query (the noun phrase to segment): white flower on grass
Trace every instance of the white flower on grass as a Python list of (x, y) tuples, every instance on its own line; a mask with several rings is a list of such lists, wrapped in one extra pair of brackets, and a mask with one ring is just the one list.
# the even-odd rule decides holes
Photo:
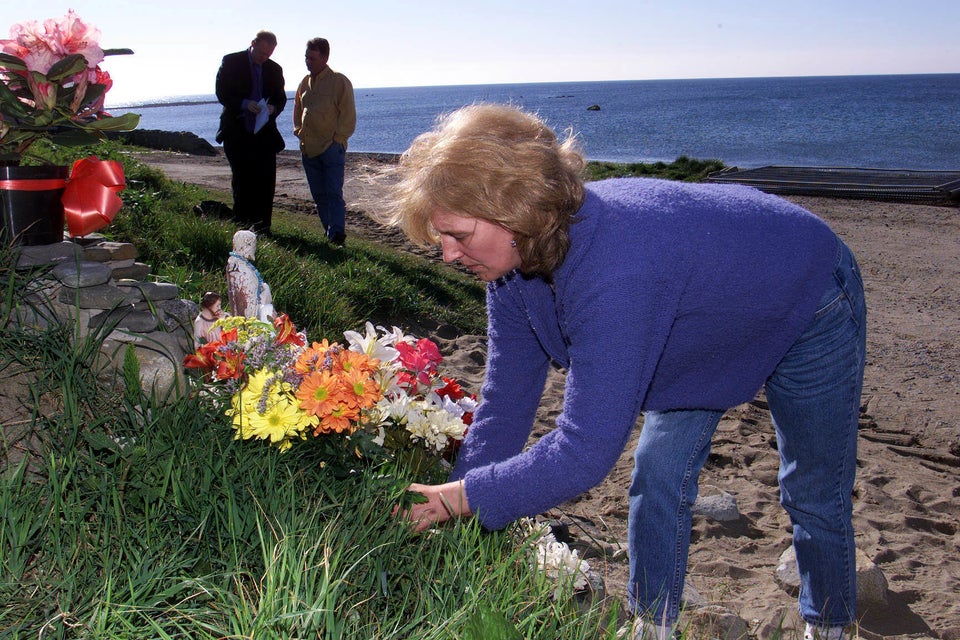
[(537, 559), (538, 569), (543, 572), (549, 577), (559, 582), (564, 576), (573, 576), (573, 586), (575, 590), (581, 590), (587, 587), (588, 582), (586, 573), (590, 568), (586, 560), (580, 560), (577, 550), (571, 550), (567, 544), (556, 540), (552, 534), (546, 534), (537, 544)]
[(536, 569), (557, 583), (553, 596), (555, 600), (562, 596), (562, 588), (566, 581), (572, 579), (572, 587), (577, 591), (587, 588), (589, 584), (588, 575), (590, 571), (590, 565), (586, 560), (580, 559), (576, 550), (571, 550), (566, 543), (557, 541), (549, 526), (543, 523), (536, 523), (533, 519), (526, 518), (519, 522), (521, 534), (533, 541)]

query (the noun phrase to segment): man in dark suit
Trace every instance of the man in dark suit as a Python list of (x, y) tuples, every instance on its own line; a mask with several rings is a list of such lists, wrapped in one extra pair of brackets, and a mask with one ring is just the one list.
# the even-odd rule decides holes
[[(276, 124), (277, 115), (283, 110), (287, 100), (282, 69), (279, 64), (269, 59), (277, 45), (276, 36), (270, 32), (258, 32), (249, 49), (224, 56), (216, 80), (216, 95), (223, 108), (216, 140), (223, 144), (225, 154), (232, 171), (232, 182), (234, 217), (241, 226), (250, 228), (259, 233), (269, 233), (271, 224), (276, 175), (276, 154), (286, 146)], [(265, 108), (269, 118), (257, 129), (258, 117)]]

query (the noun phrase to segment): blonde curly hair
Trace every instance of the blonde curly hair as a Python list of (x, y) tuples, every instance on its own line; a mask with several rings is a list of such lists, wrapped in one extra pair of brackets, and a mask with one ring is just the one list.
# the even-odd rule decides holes
[(513, 106), (493, 104), (477, 104), (462, 108), (440, 118), (433, 129), (418, 136), (400, 159), (394, 171), (398, 180), (391, 189), (386, 208), (379, 216), (383, 222), (401, 229), (415, 243), (425, 246), (439, 244), (439, 237), (429, 220), (437, 210), (480, 219), (499, 225), (514, 234), (523, 274), (549, 276), (563, 261), (569, 248), (569, 227), (584, 198), (583, 170), (586, 163), (571, 134), (562, 141), (539, 117)]

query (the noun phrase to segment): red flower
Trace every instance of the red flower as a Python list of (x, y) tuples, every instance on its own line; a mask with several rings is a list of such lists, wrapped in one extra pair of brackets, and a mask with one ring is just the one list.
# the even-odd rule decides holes
[(442, 397), (448, 397), (454, 401), (462, 399), (466, 395), (461, 386), (454, 378), (442, 377), (442, 379), (446, 385), (436, 391)]
[(236, 327), (222, 333), (219, 340), (205, 343), (193, 354), (184, 357), (184, 368), (196, 368), (206, 370), (214, 373), (215, 378), (222, 380), (229, 379), (239, 379), (243, 373), (243, 361), (246, 355), (245, 353), (236, 349), (235, 343), (238, 337), (238, 331)]
[(233, 379), (239, 379), (243, 373), (243, 361), (247, 355), (243, 352), (231, 350), (226, 350), (218, 353), (218, 361), (215, 373), (216, 378), (220, 380)]
[(416, 382), (429, 385), (431, 376), (435, 375), (437, 367), (442, 360), (438, 347), (428, 339), (419, 339), (415, 347), (405, 342), (397, 342), (396, 347), (399, 353), (399, 360), (403, 367), (412, 373), (414, 379), (410, 387), (415, 390)]
[(203, 345), (194, 353), (186, 356), (183, 364), (185, 368), (195, 368), (212, 371), (216, 364), (216, 348), (221, 345), (217, 342), (211, 342)]
[(288, 315), (284, 313), (274, 319), (273, 323), (277, 333), (275, 340), (275, 345), (292, 344), (299, 346), (305, 346), (305, 336), (297, 331), (295, 326), (290, 320)]

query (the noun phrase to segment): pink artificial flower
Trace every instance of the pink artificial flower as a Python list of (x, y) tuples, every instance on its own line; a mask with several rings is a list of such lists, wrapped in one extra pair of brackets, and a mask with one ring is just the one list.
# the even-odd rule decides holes
[(88, 115), (88, 109), (81, 109), (86, 95), (88, 83), (86, 71), (75, 75), (71, 83), (74, 87), (74, 94), (70, 106), (70, 111), (77, 115), (72, 119), (82, 118)]
[(51, 38), (52, 34), (48, 34), (38, 21), (27, 21), (23, 23), (15, 24), (10, 30), (11, 40), (4, 41), (4, 51), (23, 60), (27, 67), (28, 71), (35, 71), (45, 75), (53, 65), (63, 57), (62, 52), (55, 39)]
[[(73, 119), (82, 120), (97, 116), (109, 115), (103, 111), (106, 94), (112, 86), (112, 80), (109, 74), (98, 66), (94, 69), (90, 69), (74, 76), (76, 91), (74, 98), (71, 104), (71, 110), (77, 114)], [(86, 95), (88, 85), (105, 85), (104, 90), (97, 99), (85, 105), (83, 101)]]
[(55, 107), (57, 99), (57, 85), (45, 79), (46, 77), (34, 72), (30, 72), (27, 76), (28, 85), (33, 96), (36, 110), (49, 111)]
[(59, 20), (49, 19), (45, 21), (46, 32), (56, 34), (56, 40), (62, 52), (67, 55), (76, 54), (83, 55), (86, 59), (88, 67), (92, 69), (98, 66), (104, 59), (104, 53), (99, 44), (101, 33), (99, 29), (84, 22), (73, 10), (69, 10), (67, 14)]
[(35, 20), (29, 20), (24, 22), (13, 25), (10, 29), (10, 41), (15, 43), (20, 47), (26, 49), (35, 49), (49, 47), (47, 40), (46, 33), (40, 22)]
[[(22, 59), (29, 53), (29, 50), (21, 45), (16, 40), (8, 39), (0, 39), (0, 53), (3, 53)], [(6, 68), (0, 63), (0, 69), (4, 69)]]
[(93, 69), (103, 61), (104, 53), (99, 44), (100, 30), (83, 22), (71, 9), (66, 15), (59, 19), (46, 19), (42, 25), (37, 21), (27, 21), (11, 26), (9, 40), (0, 40), (0, 48), (4, 52), (22, 59), (29, 70), (46, 75), (54, 64), (68, 55), (79, 54), (85, 58), (88, 68)]

